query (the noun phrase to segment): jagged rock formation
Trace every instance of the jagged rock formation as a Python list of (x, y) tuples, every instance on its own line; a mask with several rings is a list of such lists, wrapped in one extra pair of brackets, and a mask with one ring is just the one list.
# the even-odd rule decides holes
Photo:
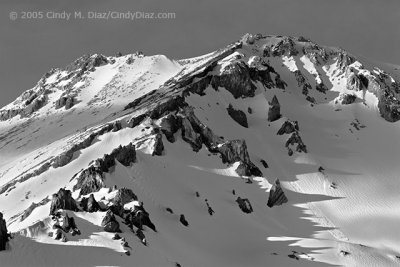
[(53, 194), (52, 199), (50, 210), (50, 215), (54, 215), (57, 210), (60, 209), (75, 211), (79, 210), (77, 206), (76, 202), (72, 197), (71, 191), (66, 189), (60, 188), (58, 192), (59, 193)]
[(55, 105), (56, 109), (62, 108), (63, 106), (67, 110), (71, 108), (75, 105), (76, 102), (74, 96), (62, 96), (56, 101)]
[(235, 121), (242, 126), (246, 128), (248, 128), (248, 124), (246, 115), (243, 111), (234, 109), (232, 105), (230, 103), (227, 109), (229, 116)]
[(351, 104), (355, 102), (357, 98), (358, 97), (352, 94), (340, 94), (338, 98), (338, 99), (335, 100), (335, 103), (339, 103), (343, 105), (346, 105)]
[(247, 198), (243, 198), (239, 197), (236, 200), (236, 201), (238, 204), (240, 209), (245, 213), (252, 213), (253, 211), (253, 210), (252, 206), (250, 202)]
[(82, 198), (81, 203), (80, 201), (81, 208), (85, 211), (92, 213), (92, 212), (96, 212), (100, 210), (101, 210), (101, 208), (97, 201), (95, 199), (93, 194), (90, 194), (89, 198)]
[(111, 210), (107, 210), (106, 214), (101, 223), (101, 226), (104, 227), (104, 231), (108, 232), (115, 233), (121, 232), (119, 224)]
[(161, 156), (163, 154), (164, 148), (163, 142), (162, 139), (162, 135), (161, 133), (157, 133), (155, 136), (155, 139), (153, 149), (152, 156), (157, 155), (157, 156)]
[(147, 116), (146, 114), (141, 114), (143, 115), (136, 116), (129, 119), (127, 123), (128, 123), (128, 127), (133, 128), (140, 124)]
[(251, 162), (247, 149), (247, 146), (245, 140), (235, 140), (229, 141), (224, 143), (217, 148), (221, 155), (223, 163), (227, 163), (232, 164), (236, 162), (241, 162), (236, 172), (241, 176), (252, 176), (250, 175), (258, 176), (262, 176), (262, 172)]
[(103, 172), (108, 172), (111, 167), (115, 166), (115, 160), (119, 161), (122, 164), (127, 167), (129, 167), (132, 162), (133, 164), (136, 160), (136, 152), (134, 143), (130, 143), (126, 146), (120, 146), (112, 151), (111, 154), (105, 154), (102, 159), (97, 159), (96, 162), (96, 166)]
[(285, 147), (289, 148), (289, 145), (292, 145), (297, 144), (296, 149), (297, 152), (302, 152), (307, 153), (307, 148), (305, 144), (303, 142), (298, 132), (294, 132), (289, 138), (286, 143), (285, 146)]
[(162, 118), (160, 124), (160, 128), (162, 132), (166, 137), (168, 141), (172, 143), (175, 142), (174, 134), (182, 127), (182, 122), (180, 118), (173, 114), (168, 114), (168, 115)]
[(188, 118), (184, 117), (183, 119), (182, 117), (182, 139), (191, 145), (194, 151), (196, 151), (196, 152), (200, 150), (202, 146), (202, 141), (201, 136), (199, 133), (195, 132)]
[(219, 87), (223, 87), (231, 93), (235, 98), (244, 97), (253, 97), (255, 94), (256, 87), (253, 83), (250, 76), (248, 66), (241, 61), (237, 61), (224, 69), (220, 76), (213, 76), (211, 83), (212, 87), (217, 90)]
[(81, 172), (81, 173), (77, 179), (77, 183), (73, 188), (74, 191), (80, 189), (80, 195), (86, 195), (90, 193), (99, 191), (101, 188), (105, 187), (104, 178), (103, 173), (100, 168), (94, 166), (90, 166), (89, 168)]
[(116, 205), (123, 206), (127, 203), (128, 203), (134, 200), (137, 200), (137, 196), (135, 195), (131, 189), (127, 188), (119, 188), (112, 202)]
[(135, 208), (125, 216), (125, 220), (126, 224), (130, 226), (131, 228), (134, 226), (141, 230), (142, 230), (144, 225), (148, 227), (154, 231), (156, 231), (156, 227), (155, 226), (150, 219), (149, 214), (144, 208), (143, 205), (139, 205), (141, 206), (135, 206)]
[(281, 187), (279, 179), (277, 179), (272, 187), (270, 191), (269, 197), (267, 205), (271, 208), (274, 206), (282, 205), (283, 204), (287, 202), (288, 202), (288, 200)]
[(284, 122), (279, 130), (278, 129), (277, 135), (289, 134), (299, 130), (298, 122), (296, 121), (292, 121), (288, 120)]
[(302, 88), (302, 94), (307, 95), (308, 95), (309, 90), (312, 89), (311, 85), (309, 84), (303, 74), (298, 70), (296, 70), (295, 72), (294, 70), (295, 77), (297, 81), (299, 87)]
[(280, 110), (280, 105), (278, 100), (275, 94), (271, 102), (269, 102), (270, 108), (269, 106), (268, 115), (268, 121), (272, 122), (279, 119), (281, 117)]

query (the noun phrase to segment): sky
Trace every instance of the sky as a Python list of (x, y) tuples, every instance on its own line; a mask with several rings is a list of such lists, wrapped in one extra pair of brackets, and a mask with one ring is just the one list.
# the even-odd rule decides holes
[[(177, 59), (198, 56), (213, 51), (239, 39), (245, 32), (278, 35), (304, 36), (321, 45), (339, 46), (356, 55), (367, 57), (371, 59), (400, 65), (400, 0), (394, 0), (213, 0), (85, 0), (71, 0), (67, 1), (53, 0), (0, 0), (0, 107), (10, 103), (24, 91), (33, 87), (44, 74), (53, 68), (65, 66), (84, 54), (98, 53), (113, 55), (120, 51), (124, 54), (142, 50), (146, 55), (163, 54), (170, 58)], [(119, 18), (99, 19), (89, 18), (89, 14), (106, 12), (112, 14), (132, 12), (156, 13), (161, 12), (175, 13), (175, 19), (138, 19), (132, 20)], [(53, 18), (54, 12), (63, 13), (71, 13), (70, 20)], [(10, 19), (10, 12), (16, 12), (17, 20)], [(84, 18), (74, 18), (75, 12), (80, 12)], [(41, 14), (43, 18), (32, 19), (27, 17)]]

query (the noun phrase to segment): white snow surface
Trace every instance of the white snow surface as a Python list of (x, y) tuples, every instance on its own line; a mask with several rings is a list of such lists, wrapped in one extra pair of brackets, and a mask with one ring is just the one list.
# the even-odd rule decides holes
[[(66, 71), (57, 70), (44, 81), (53, 90), (46, 105), (29, 118), (16, 117), (0, 123), (0, 187), (39, 167), (104, 125), (120, 119), (125, 129), (100, 135), (90, 146), (75, 153), (72, 161), (65, 166), (47, 171), (15, 185), (0, 195), (0, 212), (4, 213), (9, 229), (16, 234), (7, 251), (0, 252), (0, 266), (173, 266), (177, 263), (188, 266), (400, 266), (400, 249), (398, 223), (400, 219), (400, 164), (399, 122), (391, 123), (380, 117), (375, 93), (366, 91), (353, 92), (360, 100), (351, 105), (334, 104), (338, 94), (347, 92), (345, 75), (338, 70), (335, 57), (323, 66), (315, 64), (305, 55), (270, 58), (269, 63), (287, 84), (287, 89), (266, 89), (259, 82), (254, 97), (236, 98), (222, 87), (217, 91), (210, 86), (204, 91), (205, 95), (190, 94), (185, 101), (194, 107), (195, 115), (217, 135), (227, 140), (245, 139), (251, 160), (263, 173), (263, 177), (252, 177), (253, 184), (248, 184), (235, 171), (239, 163), (231, 165), (223, 164), (219, 156), (210, 152), (204, 147), (197, 153), (181, 137), (180, 130), (175, 135), (176, 141), (170, 144), (163, 135), (164, 153), (160, 156), (152, 156), (155, 141), (152, 121), (147, 119), (135, 128), (126, 128), (126, 120), (136, 112), (120, 111), (130, 102), (154, 90), (164, 91), (163, 84), (198, 72), (227, 49), (194, 58), (175, 61), (161, 55), (146, 57), (131, 55), (114, 58), (115, 62), (97, 67), (72, 87), (79, 101), (71, 110), (55, 109), (54, 103), (64, 92), (56, 86), (67, 86)], [(72, 189), (76, 182), (74, 175), (117, 147), (132, 142), (137, 146), (137, 162), (128, 167), (118, 163), (105, 177), (106, 187), (131, 188), (146, 209), (157, 228), (157, 233), (146, 227), (144, 231), (148, 243), (145, 247), (118, 216), (123, 236), (129, 244), (131, 256), (126, 256), (120, 241), (112, 240), (113, 234), (105, 232), (101, 225), (105, 212), (90, 213), (66, 211), (75, 221), (83, 235), (77, 236), (68, 235), (68, 242), (63, 243), (48, 236), (51, 230), (50, 203), (35, 208), (25, 220), (21, 221), (19, 215), (31, 205), (51, 196), (61, 188)], [(253, 65), (262, 57), (261, 48), (270, 43), (277, 43), (278, 36), (244, 45), (218, 62), (217, 67), (222, 70), (238, 59)], [(301, 135), (309, 153), (295, 153), (290, 158), (284, 145), (289, 135), (276, 135), (285, 119), (298, 121)], [(312, 106), (301, 93), (293, 74), (299, 68), (311, 85), (324, 82), (330, 90), (325, 94), (311, 90), (318, 104)], [(271, 187), (278, 177), (290, 202), (270, 208), (266, 205)], [(283, 118), (273, 122), (266, 121), (270, 101), (275, 94), (279, 98)], [(246, 113), (249, 128), (244, 128), (230, 118), (226, 110), (229, 104)], [(105, 206), (110, 202), (115, 193), (103, 188), (93, 196)], [(248, 214), (242, 212), (235, 201), (238, 196), (249, 199), (255, 212)], [(372, 72), (368, 65), (355, 62), (352, 67), (366, 75)], [(180, 214), (184, 214), (190, 226), (184, 227), (179, 221)], [(131, 210), (140, 203), (133, 200), (124, 207)], [(22, 101), (18, 99), (3, 109), (20, 106)], [(212, 217), (207, 212), (206, 200), (215, 212)], [(365, 127), (357, 129), (351, 124), (356, 120)], [(265, 160), (270, 167), (264, 168), (259, 160)], [(126, 61), (130, 56), (134, 59), (130, 65)], [(78, 199), (78, 191), (72, 194)]]

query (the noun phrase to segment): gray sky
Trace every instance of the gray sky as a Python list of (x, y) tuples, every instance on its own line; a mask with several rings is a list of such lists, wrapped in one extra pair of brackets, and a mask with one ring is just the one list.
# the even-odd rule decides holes
[[(171, 58), (181, 58), (197, 56), (212, 51), (238, 39), (246, 32), (282, 35), (305, 36), (322, 45), (339, 46), (355, 54), (366, 56), (376, 60), (400, 64), (400, 0), (394, 0), (217, 0), (156, 0), (72, 0), (68, 1), (52, 0), (1, 0), (0, 5), (0, 108), (13, 100), (24, 91), (34, 86), (43, 74), (54, 67), (63, 67), (85, 53), (101, 53), (113, 56), (116, 52), (131, 53), (141, 49), (147, 55), (164, 54)], [(15, 10), (20, 18), (22, 11), (43, 11), (46, 18), (46, 11), (69, 12), (80, 11), (86, 16), (88, 11), (106, 12), (110, 11), (127, 12), (176, 12), (176, 19), (164, 20), (106, 20), (70, 19), (70, 21), (45, 19), (37, 20), (18, 19), (13, 22), (8, 14)]]

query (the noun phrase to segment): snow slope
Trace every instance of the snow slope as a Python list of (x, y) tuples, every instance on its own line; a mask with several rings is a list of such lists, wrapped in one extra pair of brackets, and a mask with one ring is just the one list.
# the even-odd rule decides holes
[[(0, 253), (0, 266), (314, 266), (400, 266), (400, 232), (396, 229), (399, 218), (400, 187), (398, 159), (400, 155), (399, 122), (390, 122), (382, 118), (382, 95), (388, 91), (397, 99), (398, 78), (395, 67), (390, 69), (356, 57), (340, 49), (323, 47), (301, 38), (248, 35), (227, 47), (200, 57), (175, 61), (163, 56), (144, 56), (138, 53), (119, 57), (90, 56), (82, 59), (85, 63), (54, 70), (45, 76), (32, 90), (39, 92), (43, 88), (48, 90), (46, 104), (28, 116), (18, 115), (0, 122), (0, 211), (4, 213), (10, 230), (16, 233), (9, 250)], [(105, 211), (95, 213), (66, 211), (74, 217), (82, 236), (68, 236), (68, 242), (63, 243), (48, 236), (51, 231), (50, 202), (34, 208), (26, 218), (21, 217), (32, 204), (48, 199), (61, 188), (72, 190), (74, 199), (82, 200), (75, 188), (78, 174), (97, 159), (130, 142), (136, 145), (136, 162), (127, 167), (118, 162), (105, 174), (105, 187), (94, 193), (94, 197), (105, 206), (110, 205), (115, 194), (113, 186), (131, 188), (149, 213), (157, 231), (144, 227), (147, 243), (145, 247), (118, 215), (123, 236), (131, 247), (125, 248), (100, 226)], [(245, 139), (251, 161), (262, 171), (262, 176), (241, 177), (236, 170), (240, 163), (224, 164), (219, 154), (204, 145), (195, 153), (181, 128), (173, 134), (175, 142), (168, 142), (166, 132), (161, 130), (163, 147), (161, 155), (155, 155), (157, 135), (165, 117), (172, 114), (182, 117), (184, 107), (162, 104), (176, 96), (182, 97), (185, 104), (193, 109), (194, 115), (218, 137), (228, 140)], [(290, 134), (276, 135), (285, 120), (298, 121), (300, 137), (307, 147), (307, 153), (294, 150), (291, 156), (285, 144)], [(52, 165), (59, 155), (109, 125), (113, 126), (118, 120), (122, 128), (100, 133), (89, 145), (74, 152), (69, 162), (63, 166)], [(278, 177), (289, 202), (270, 208), (266, 205), (271, 187)], [(282, 118), (271, 122), (266, 120), (273, 96), (278, 97)], [(226, 112), (229, 105), (245, 114), (249, 127), (242, 127)], [(254, 211), (248, 214), (242, 212), (235, 201), (238, 196), (249, 199)], [(74, 97), (75, 103), (70, 109), (56, 108), (57, 100), (66, 95)], [(26, 97), (22, 96), (0, 111), (26, 108)], [(254, 91), (236, 98), (233, 91), (252, 87)], [(25, 176), (49, 161), (50, 167), (41, 173)], [(355, 95), (355, 103), (345, 104), (342, 100), (344, 95)], [(145, 119), (132, 126), (130, 119), (146, 113)], [(178, 221), (182, 213), (190, 225), (186, 227)], [(216, 212), (211, 217), (207, 209), (208, 205)], [(326, 87), (326, 91), (316, 88), (322, 84)], [(268, 162), (268, 168), (262, 165), (261, 160)], [(132, 202), (126, 208), (138, 205)], [(128, 250), (131, 256), (123, 254)]]

